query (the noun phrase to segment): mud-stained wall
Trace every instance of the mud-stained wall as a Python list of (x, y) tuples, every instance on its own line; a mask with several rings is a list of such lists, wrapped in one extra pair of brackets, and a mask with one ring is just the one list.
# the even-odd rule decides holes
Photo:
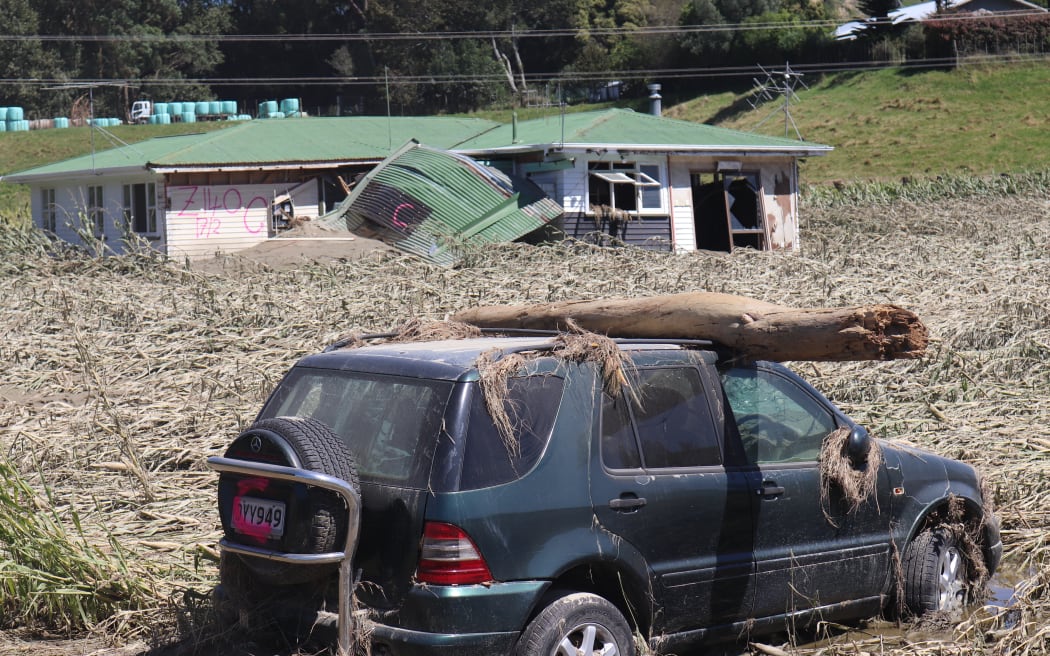
[(796, 168), (793, 162), (762, 169), (763, 205), (764, 219), (769, 237), (771, 249), (798, 250), (797, 187), (795, 172)]
[(673, 157), (668, 159), (673, 228), (675, 239), (675, 249), (679, 251), (695, 250), (697, 245), (694, 221), (694, 202), (691, 185), (691, 174), (714, 174), (720, 165), (725, 166), (728, 161), (738, 165), (741, 173), (757, 173), (761, 190), (761, 214), (768, 234), (768, 248), (772, 250), (799, 250), (799, 240), (797, 206), (797, 168), (793, 158), (761, 159), (740, 158), (736, 160), (719, 159), (711, 157)]

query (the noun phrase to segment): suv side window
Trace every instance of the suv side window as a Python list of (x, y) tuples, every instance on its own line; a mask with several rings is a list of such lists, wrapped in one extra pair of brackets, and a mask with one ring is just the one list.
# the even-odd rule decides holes
[(508, 378), (508, 392), (503, 404), (515, 432), (508, 441), (497, 429), (486, 407), (479, 383), (475, 384), (475, 389), (472, 394), (460, 486), (461, 490), (478, 489), (508, 482), (519, 478), (531, 469), (540, 458), (550, 438), (560, 404), (565, 379), (558, 376), (541, 374)]
[(611, 469), (651, 469), (721, 465), (721, 452), (698, 370), (694, 367), (640, 368), (631, 378), (631, 388), (617, 397), (603, 394), (602, 415), (602, 456), (604, 465)]
[(749, 460), (754, 463), (768, 463), (817, 461), (825, 437), (837, 428), (837, 421), (827, 408), (793, 381), (772, 371), (759, 368), (742, 367), (729, 369), (722, 373), (723, 386), (738, 427), (742, 443)]

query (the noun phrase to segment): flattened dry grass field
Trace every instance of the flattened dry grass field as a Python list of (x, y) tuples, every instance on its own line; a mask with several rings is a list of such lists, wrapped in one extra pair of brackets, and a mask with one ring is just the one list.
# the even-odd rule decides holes
[(901, 440), (976, 464), (988, 478), (1003, 524), (1006, 555), (998, 586), (1012, 590), (1012, 598), (935, 632), (873, 624), (856, 633), (831, 632), (821, 647), (784, 645), (789, 652), (837, 654), (1021, 654), (1050, 652), (1050, 353), (1050, 204), (1044, 191), (926, 200), (862, 201), (812, 195), (803, 209), (802, 253), (670, 254), (572, 244), (543, 247), (512, 245), (472, 254), (456, 269), (436, 268), (407, 256), (385, 253), (346, 262), (314, 262), (305, 257), (294, 267), (275, 268), (251, 257), (229, 257), (194, 267), (141, 255), (104, 258), (50, 251), (35, 235), (5, 226), (0, 232), (0, 302), (5, 330), (0, 350), (0, 620), (0, 652), (43, 648), (43, 637), (87, 637), (90, 641), (49, 645), (57, 653), (82, 653), (85, 645), (133, 645), (126, 653), (200, 641), (207, 592), (216, 580), (215, 475), (203, 465), (249, 423), (272, 386), (295, 360), (349, 333), (385, 330), (412, 318), (437, 319), (469, 305), (705, 290), (746, 295), (790, 306), (832, 306), (887, 302), (915, 310), (931, 329), (932, 347), (921, 361), (797, 365), (804, 375), (879, 437)]

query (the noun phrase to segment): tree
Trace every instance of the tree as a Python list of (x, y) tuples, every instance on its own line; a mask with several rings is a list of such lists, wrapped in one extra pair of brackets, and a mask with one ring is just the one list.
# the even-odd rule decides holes
[[(32, 107), (41, 112), (48, 109), (48, 114), (54, 115), (61, 109), (64, 99), (60, 94), (46, 90), (44, 86), (33, 81), (61, 77), (60, 64), (57, 58), (45, 51), (40, 40), (0, 40), (0, 79), (11, 80), (0, 86), (0, 106)], [(39, 16), (28, 0), (0, 0), (0, 16), (4, 17), (4, 33), (15, 36), (33, 36), (39, 34)]]
[(888, 16), (893, 11), (901, 7), (901, 0), (858, 0), (858, 8), (872, 21), (866, 27), (863, 34), (874, 39), (882, 39), (887, 38), (895, 32)]
[[(225, 3), (211, 0), (152, 0), (148, 2), (133, 0), (98, 0), (94, 2), (79, 0), (33, 0), (41, 17), (39, 28), (42, 35), (100, 37), (96, 40), (84, 39), (58, 42), (54, 48), (69, 78), (128, 82), (125, 94), (130, 90), (171, 98), (209, 98), (212, 90), (200, 85), (187, 85), (176, 80), (209, 74), (223, 58), (216, 43), (198, 40), (182, 40), (170, 37), (225, 33), (229, 29), (228, 8)], [(124, 114), (126, 97), (111, 93), (99, 93), (96, 99), (96, 114)]]

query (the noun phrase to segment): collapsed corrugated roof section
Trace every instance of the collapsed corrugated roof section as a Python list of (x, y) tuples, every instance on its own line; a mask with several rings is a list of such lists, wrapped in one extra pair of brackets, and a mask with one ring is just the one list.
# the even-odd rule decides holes
[(465, 156), (427, 147), (415, 141), (410, 141), (376, 167), (355, 185), (351, 193), (336, 211), (319, 220), (330, 226), (377, 237), (398, 248), (442, 265), (452, 265), (470, 248), (492, 243), (513, 241), (548, 224), (563, 214), (563, 208), (530, 181), (514, 178)]

